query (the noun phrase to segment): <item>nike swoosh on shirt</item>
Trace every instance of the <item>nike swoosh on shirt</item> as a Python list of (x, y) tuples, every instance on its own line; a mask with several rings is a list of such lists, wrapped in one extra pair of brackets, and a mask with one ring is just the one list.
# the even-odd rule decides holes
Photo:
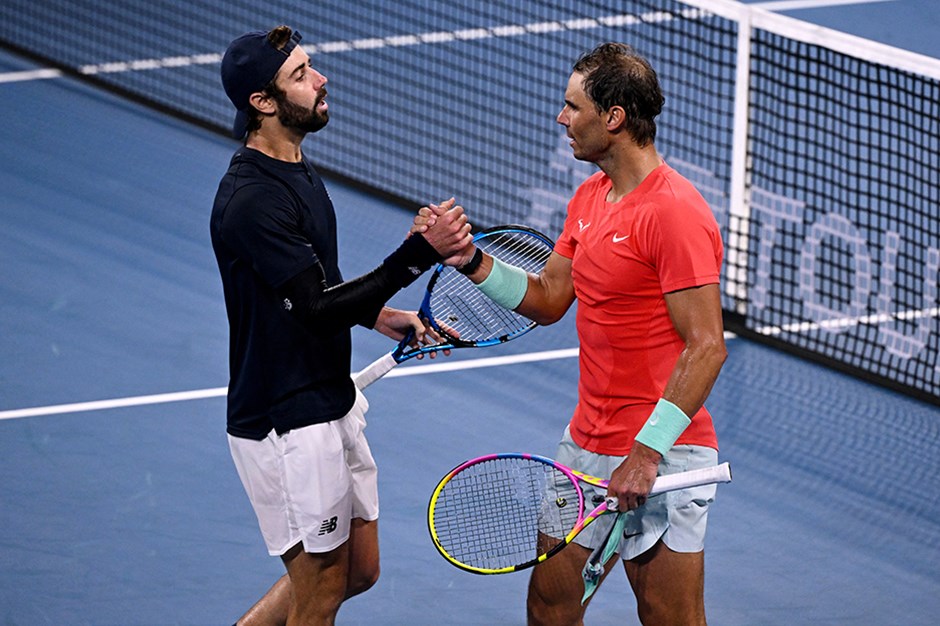
[(612, 238), (613, 243), (618, 243), (623, 241), (627, 239), (631, 236), (630, 234), (620, 237), (615, 233)]

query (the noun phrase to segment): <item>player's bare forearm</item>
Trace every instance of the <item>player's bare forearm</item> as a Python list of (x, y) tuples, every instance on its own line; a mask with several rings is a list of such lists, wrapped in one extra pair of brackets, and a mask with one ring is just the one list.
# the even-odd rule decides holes
[(720, 293), (717, 283), (666, 294), (666, 303), (672, 320), (685, 346), (676, 363), (662, 396), (679, 407), (690, 418), (702, 407), (712, 388), (727, 357), (727, 349), (725, 345), (720, 300)]
[[(675, 364), (662, 396), (677, 407), (690, 419), (703, 405), (715, 382), (727, 355), (724, 341), (719, 289), (716, 283), (666, 294), (666, 305), (673, 323), (685, 346)], [(612, 474), (608, 490), (620, 500), (620, 510), (629, 510), (642, 505), (655, 480), (662, 453), (636, 440), (627, 458)]]
[(553, 252), (549, 258), (543, 271), (538, 275), (530, 275), (526, 294), (516, 311), (542, 325), (553, 324), (563, 317), (574, 301), (575, 297), (573, 281), (571, 275), (571, 260)]
[[(664, 398), (679, 407), (686, 416), (693, 417), (703, 405), (717, 377), (726, 356), (722, 333), (718, 333), (718, 340), (713, 340), (711, 334), (694, 342), (688, 343), (677, 361), (663, 394)], [(656, 450), (635, 440), (627, 459), (612, 473), (608, 492), (619, 499), (621, 511), (634, 509), (643, 504), (655, 481), (662, 455)]]
[[(543, 270), (538, 274), (528, 273), (525, 296), (514, 310), (541, 325), (549, 325), (561, 319), (573, 303), (575, 296), (571, 273), (571, 260), (552, 252)], [(473, 272), (467, 275), (472, 282), (479, 284), (486, 280), (493, 268), (494, 260), (490, 254), (483, 253), (481, 262)], [(471, 252), (467, 257), (473, 257)]]
[(709, 395), (727, 355), (723, 340), (720, 344), (716, 342), (692, 347), (687, 346), (677, 361), (668, 383), (663, 393), (663, 397), (676, 405), (687, 415), (691, 417), (700, 410)]

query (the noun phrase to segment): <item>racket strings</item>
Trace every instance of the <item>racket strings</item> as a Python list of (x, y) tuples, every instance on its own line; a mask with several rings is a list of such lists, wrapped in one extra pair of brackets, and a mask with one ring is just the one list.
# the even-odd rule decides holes
[[(480, 342), (494, 340), (526, 330), (534, 324), (528, 318), (499, 306), (487, 297), (469, 280), (453, 268), (445, 268), (440, 273), (431, 295), (430, 308), (436, 321), (445, 327), (446, 331), (466, 342)], [(483, 235), (477, 239), (476, 245), (494, 257), (531, 273), (540, 273), (552, 251), (550, 243), (535, 235), (522, 231), (508, 231)]]
[(478, 569), (493, 570), (513, 567), (531, 562), (555, 547), (580, 520), (582, 508), (577, 486), (567, 475), (550, 465), (527, 458), (494, 458), (470, 466), (452, 476), (439, 493), (433, 505), (433, 526), (439, 546), (455, 561)]

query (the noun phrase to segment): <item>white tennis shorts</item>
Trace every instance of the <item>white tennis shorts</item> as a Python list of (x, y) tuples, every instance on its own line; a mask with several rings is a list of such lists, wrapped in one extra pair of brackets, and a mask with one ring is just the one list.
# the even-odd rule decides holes
[(228, 436), (231, 453), (238, 473), (258, 520), (269, 554), (281, 555), (301, 541), (306, 552), (318, 553), (333, 550), (348, 540), (352, 517), (375, 521), (378, 517), (377, 469), (364, 433), (368, 401), (357, 389), (356, 401), (349, 413), (341, 419), (292, 430), (279, 437), (273, 430), (261, 441)]
[[(644, 505), (626, 514), (626, 523), (618, 552), (623, 560), (633, 559), (653, 547), (660, 538), (672, 550), (678, 552), (698, 552), (703, 550), (709, 505), (714, 501), (717, 485), (711, 484), (660, 494), (649, 498)], [(608, 478), (627, 457), (602, 455), (584, 450), (574, 442), (566, 428), (555, 457), (559, 463), (593, 476)], [(668, 451), (659, 465), (659, 475), (674, 473), (718, 465), (718, 452), (711, 448), (693, 445), (677, 445)], [(573, 542), (593, 550), (603, 542), (616, 519), (616, 515), (603, 515), (577, 536)], [(585, 507), (588, 512), (604, 499), (606, 488), (584, 485)]]

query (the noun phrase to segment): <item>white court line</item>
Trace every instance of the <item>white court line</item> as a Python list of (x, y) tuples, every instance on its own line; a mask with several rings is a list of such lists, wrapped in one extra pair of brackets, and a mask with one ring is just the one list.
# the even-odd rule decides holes
[[(0, 411), (0, 420), (13, 419), (48, 415), (67, 414), (80, 412), (212, 398), (226, 396), (227, 387), (205, 389), (132, 397)], [(425, 364), (392, 369), (384, 378), (430, 374), (463, 370), (578, 357), (579, 348), (569, 348), (521, 354)], [(724, 337), (729, 340), (735, 337), (734, 333), (726, 332)]]
[(875, 314), (855, 317), (837, 318), (812, 322), (798, 322), (780, 326), (767, 326), (756, 328), (755, 332), (768, 336), (773, 336), (788, 333), (805, 333), (818, 330), (834, 330), (848, 328), (863, 324), (878, 325), (897, 320), (904, 321), (911, 321), (929, 317), (940, 317), (940, 307), (919, 310), (903, 311), (891, 314)]
[(841, 6), (893, 2), (898, 0), (776, 0), (774, 1), (762, 2), (754, 3), (749, 6), (775, 12), (804, 9), (822, 8), (836, 6)]
[(31, 81), (38, 80), (56, 78), (62, 77), (63, 73), (57, 69), (46, 68), (44, 69), (0, 73), (0, 83), (17, 82)]
[[(226, 396), (227, 387), (206, 389), (95, 401), (0, 411), (0, 420), (80, 412), (203, 399)], [(515, 355), (426, 364), (393, 369), (385, 378), (436, 373), (450, 371), (507, 365), (537, 361), (577, 357), (578, 348), (572, 348)]]
[(46, 415), (64, 414), (107, 409), (156, 404), (199, 399), (223, 396), (228, 392), (226, 387), (132, 397), (46, 406), (4, 411), (0, 412), (0, 419), (13, 419)]
[[(582, 30), (605, 26), (624, 26), (667, 19), (669, 14), (655, 11), (639, 15), (626, 14), (567, 20), (505, 25), (486, 28), (478, 28), (394, 36), (324, 42), (302, 46), (310, 54), (344, 52), (354, 50), (371, 50), (389, 47), (445, 43), (457, 40), (470, 40), (509, 37), (567, 30)], [(200, 54), (158, 58), (117, 61), (84, 65), (76, 69), (82, 75), (92, 75), (142, 71), (164, 68), (174, 68), (221, 63), (221, 53), (204, 53)], [(881, 2), (893, 2), (897, 0), (777, 0), (747, 5), (771, 12)], [(0, 73), (0, 84), (63, 77), (61, 70), (48, 68), (34, 70)], [(694, 18), (700, 14), (700, 10), (691, 8), (684, 12), (686, 16)]]

